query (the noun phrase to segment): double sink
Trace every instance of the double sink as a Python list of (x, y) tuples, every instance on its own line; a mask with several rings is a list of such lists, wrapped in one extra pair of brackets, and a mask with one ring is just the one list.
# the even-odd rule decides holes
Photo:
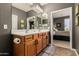
[(33, 29), (31, 30), (27, 30), (29, 31), (23, 30), (12, 30), (12, 31), (11, 35), (12, 34), (23, 36), (33, 34), (43, 32), (48, 32), (50, 30), (46, 29), (40, 29), (42, 30), (37, 29)]

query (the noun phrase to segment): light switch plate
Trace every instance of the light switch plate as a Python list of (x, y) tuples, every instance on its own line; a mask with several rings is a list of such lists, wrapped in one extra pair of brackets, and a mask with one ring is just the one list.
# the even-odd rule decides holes
[(8, 28), (7, 24), (4, 24), (4, 29), (8, 29)]

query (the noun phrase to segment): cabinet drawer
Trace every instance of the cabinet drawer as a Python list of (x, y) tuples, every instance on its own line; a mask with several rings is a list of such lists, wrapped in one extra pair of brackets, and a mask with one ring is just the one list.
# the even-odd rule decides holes
[(46, 32), (45, 33), (44, 31), (43, 36), (46, 36)]
[(28, 35), (24, 37), (27, 39), (32, 38), (32, 35)]
[(39, 33), (39, 37), (42, 37), (43, 35), (43, 33)]
[(46, 32), (46, 35), (48, 35), (48, 32)]
[(26, 43), (26, 45), (32, 44), (35, 45), (35, 40), (28, 40), (24, 43)]
[(32, 39), (32, 35), (29, 35), (25, 36), (25, 41), (33, 40)]
[(40, 36), (44, 35), (42, 34), (44, 33), (39, 33)]
[(38, 34), (34, 34), (33, 40), (34, 38), (35, 40), (38, 39)]

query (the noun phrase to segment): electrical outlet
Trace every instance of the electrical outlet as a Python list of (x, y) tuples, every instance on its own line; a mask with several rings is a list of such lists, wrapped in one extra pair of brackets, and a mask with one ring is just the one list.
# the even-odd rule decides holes
[(7, 24), (4, 24), (4, 29), (8, 29), (8, 28)]

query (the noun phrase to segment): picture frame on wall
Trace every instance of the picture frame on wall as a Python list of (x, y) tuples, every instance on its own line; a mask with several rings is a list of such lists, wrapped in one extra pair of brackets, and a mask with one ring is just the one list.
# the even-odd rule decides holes
[(79, 16), (76, 16), (75, 23), (76, 26), (79, 26)]
[(21, 19), (20, 22), (20, 28), (23, 29), (24, 29), (25, 25), (25, 23), (24, 19)]
[(75, 25), (78, 26), (79, 26), (79, 7), (78, 3), (75, 7)]
[(61, 23), (56, 23), (56, 27), (61, 27)]

